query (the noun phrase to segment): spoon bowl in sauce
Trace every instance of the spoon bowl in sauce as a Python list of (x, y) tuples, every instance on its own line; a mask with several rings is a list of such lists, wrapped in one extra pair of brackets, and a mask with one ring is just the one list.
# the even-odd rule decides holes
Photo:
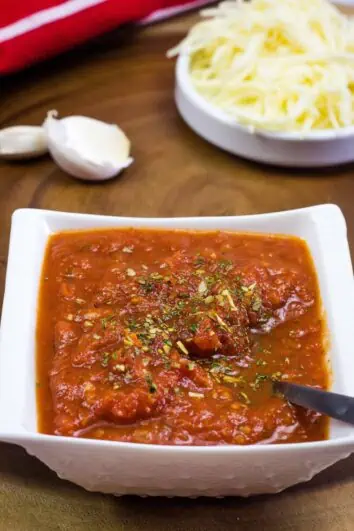
[(339, 394), (307, 386), (280, 381), (273, 381), (273, 387), (274, 391), (282, 394), (291, 402), (295, 404), (315, 411), (344, 422), (354, 425), (354, 397)]

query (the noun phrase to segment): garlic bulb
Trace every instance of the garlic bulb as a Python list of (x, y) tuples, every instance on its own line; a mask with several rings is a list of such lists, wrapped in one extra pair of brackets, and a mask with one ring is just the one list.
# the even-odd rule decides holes
[(46, 136), (42, 127), (34, 126), (13, 126), (0, 130), (0, 158), (12, 160), (17, 160), (34, 158), (45, 154), (48, 150)]
[(112, 178), (130, 165), (133, 160), (129, 155), (130, 151), (130, 142), (124, 133), (117, 125), (113, 125), (91, 118), (83, 116), (71, 116), (58, 120), (56, 111), (50, 111), (43, 125), (50, 153), (57, 164), (65, 171), (75, 177), (86, 180), (103, 180)]

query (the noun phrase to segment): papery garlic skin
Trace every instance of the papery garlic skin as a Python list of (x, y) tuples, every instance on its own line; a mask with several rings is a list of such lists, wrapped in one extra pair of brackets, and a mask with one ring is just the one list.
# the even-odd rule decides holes
[(95, 119), (83, 116), (71, 116), (58, 120), (56, 111), (50, 111), (43, 125), (50, 153), (58, 166), (71, 175), (80, 179), (95, 181), (111, 179), (132, 163), (133, 159), (129, 156), (130, 150), (130, 142), (124, 133), (118, 126), (109, 124)]
[(30, 159), (44, 155), (48, 150), (46, 135), (43, 128), (39, 126), (14, 126), (0, 130), (0, 159), (19, 160)]

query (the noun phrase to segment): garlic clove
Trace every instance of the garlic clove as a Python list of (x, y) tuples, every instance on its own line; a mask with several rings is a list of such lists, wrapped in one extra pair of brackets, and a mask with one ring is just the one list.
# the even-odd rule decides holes
[(129, 156), (130, 150), (130, 142), (124, 133), (118, 126), (83, 116), (72, 116), (61, 119), (57, 118), (57, 111), (50, 111), (43, 125), (47, 139), (49, 151), (57, 164), (65, 171), (71, 175), (80, 179), (96, 181), (110, 179), (118, 174), (132, 163), (133, 159)]
[(18, 160), (38, 157), (44, 155), (48, 150), (46, 136), (43, 128), (38, 126), (14, 126), (0, 130), (0, 159)]

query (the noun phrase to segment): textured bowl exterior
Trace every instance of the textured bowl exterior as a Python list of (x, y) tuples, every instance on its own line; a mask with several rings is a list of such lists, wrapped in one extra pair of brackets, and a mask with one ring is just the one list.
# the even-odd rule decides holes
[(270, 445), (190, 447), (150, 445), (58, 437), (38, 433), (35, 385), (35, 346), (36, 312), (39, 282), (44, 253), (49, 235), (60, 230), (112, 227), (151, 227), (175, 229), (187, 228), (201, 230), (228, 230), (291, 234), (304, 238), (310, 247), (317, 271), (332, 344), (329, 354), (333, 371), (333, 391), (354, 395), (354, 358), (352, 354), (352, 332), (354, 325), (354, 284), (344, 218), (337, 206), (325, 205), (294, 211), (252, 216), (205, 218), (185, 218), (163, 219), (123, 218), (19, 209), (13, 216), (0, 339), (0, 440), (20, 445), (44, 462), (62, 478), (73, 482), (89, 490), (119, 495), (126, 494), (176, 496), (223, 496), (232, 495), (247, 496), (256, 494), (277, 492), (297, 483), (311, 479), (314, 475), (354, 451), (354, 428), (332, 421), (330, 440), (308, 443)]
[(176, 71), (175, 100), (178, 109), (183, 119), (197, 134), (213, 144), (227, 151), (245, 158), (274, 165), (294, 167), (322, 167), (352, 162), (354, 158), (354, 128), (342, 129), (337, 132), (325, 131), (303, 138), (298, 134), (252, 132), (244, 126), (240, 125), (210, 104), (196, 92), (191, 82), (188, 72), (189, 58), (181, 55), (177, 60)]
[(235, 452), (235, 448), (210, 449), (198, 448), (191, 451), (187, 448), (151, 448), (140, 445), (127, 447), (117, 444), (113, 446), (104, 446), (73, 444), (68, 441), (47, 444), (43, 442), (36, 444), (25, 444), (27, 452), (37, 457), (57, 473), (60, 478), (76, 483), (87, 490), (120, 495), (130, 494), (160, 496), (183, 496), (187, 497), (204, 496), (247, 496), (281, 491), (292, 485), (310, 480), (314, 475), (351, 453), (350, 448), (327, 448), (321, 452), (315, 447), (283, 452), (269, 452), (267, 456), (260, 446), (257, 451)]

